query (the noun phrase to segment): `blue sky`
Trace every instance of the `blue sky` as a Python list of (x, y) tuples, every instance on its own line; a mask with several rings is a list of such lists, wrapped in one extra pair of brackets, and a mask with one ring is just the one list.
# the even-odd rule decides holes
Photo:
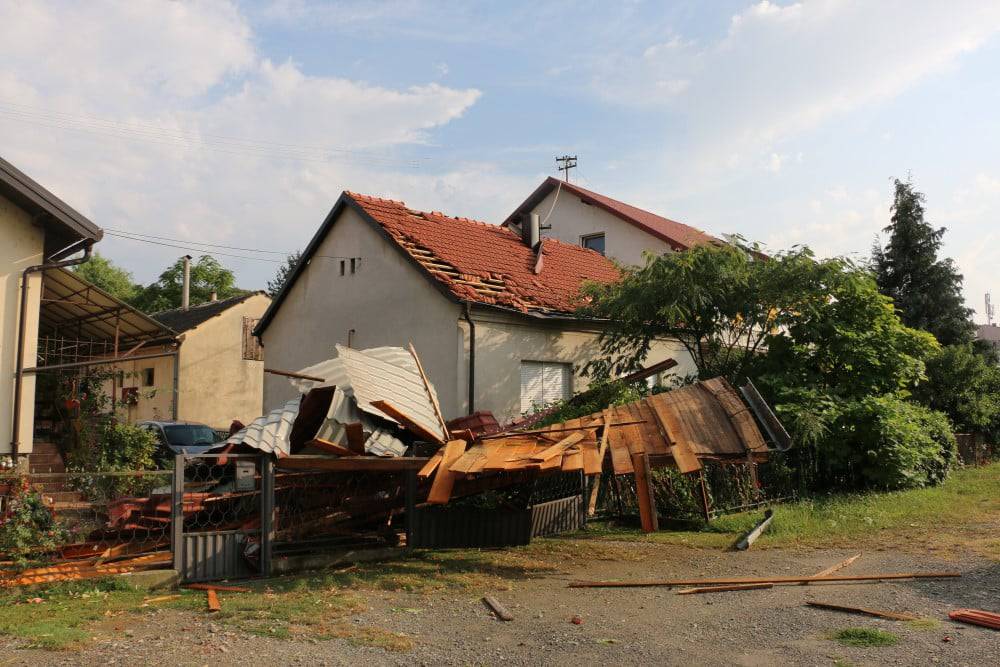
[[(1000, 288), (994, 276), (1000, 260), (1000, 131), (997, 127), (1000, 8), (996, 3), (952, 2), (587, 2), (465, 3), (418, 0), (319, 3), (291, 0), (251, 3), (23, 3), (0, 0), (0, 139), (4, 155), (107, 229), (271, 251), (298, 249), (306, 243), (342, 189), (404, 199), (411, 206), (499, 222), (555, 167), (555, 154), (579, 155), (578, 183), (717, 234), (734, 232), (777, 248), (804, 242), (825, 255), (866, 252), (886, 222), (893, 178), (910, 176), (926, 196), (930, 221), (949, 228), (945, 248), (965, 274), (968, 303), (981, 311), (983, 291)], [(99, 250), (147, 282), (183, 250), (108, 236)], [(221, 257), (245, 287), (263, 287), (278, 255), (231, 250), (244, 257)]]

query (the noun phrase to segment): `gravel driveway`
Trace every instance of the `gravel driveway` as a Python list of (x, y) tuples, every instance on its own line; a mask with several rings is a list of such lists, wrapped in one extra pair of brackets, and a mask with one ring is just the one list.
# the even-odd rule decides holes
[[(956, 570), (964, 574), (958, 579), (776, 587), (763, 590), (680, 596), (670, 589), (569, 589), (565, 584), (574, 579), (808, 575), (854, 554), (850, 551), (769, 549), (739, 553), (644, 543), (615, 545), (633, 556), (627, 561), (561, 561), (557, 571), (530, 578), (508, 580), (509, 589), (492, 592), (516, 617), (507, 624), (494, 619), (479, 600), (486, 590), (415, 593), (380, 591), (362, 591), (367, 609), (350, 617), (348, 622), (404, 634), (412, 639), (412, 649), (397, 652), (337, 639), (320, 641), (271, 639), (238, 633), (198, 612), (167, 610), (116, 618), (95, 629), (95, 641), (79, 651), (55, 653), (0, 643), (3, 664), (48, 665), (225, 665), (234, 664), (419, 665), (549, 665), (636, 664), (719, 665), (927, 664), (976, 665), (1000, 664), (1000, 632), (947, 621), (947, 611), (961, 606), (1000, 611), (1000, 563), (970, 558), (958, 562), (894, 551), (868, 551), (843, 573)], [(829, 636), (846, 627), (880, 628), (895, 633), (902, 639), (895, 647), (863, 648), (843, 646)], [(806, 607), (807, 600), (913, 613), (930, 620), (914, 623), (890, 621)]]

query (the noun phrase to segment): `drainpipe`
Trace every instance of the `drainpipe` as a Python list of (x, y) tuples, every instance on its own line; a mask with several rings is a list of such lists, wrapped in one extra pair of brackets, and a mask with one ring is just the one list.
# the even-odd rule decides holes
[[(50, 269), (67, 267), (86, 263), (91, 257), (94, 240), (88, 240), (83, 247), (84, 253), (82, 257), (46, 263), (27, 267), (22, 273), (18, 330), (16, 348), (16, 363), (12, 428), (11, 454), (15, 461), (19, 451), (19, 436), (21, 416), (21, 400), (23, 388), (24, 366), (23, 356), (27, 314), (28, 280), (30, 274)], [(57, 257), (79, 250), (73, 245), (52, 256)]]
[(476, 326), (474, 321), (471, 316), (471, 308), (470, 304), (467, 300), (464, 306), (464, 319), (469, 323), (469, 349), (468, 372), (468, 414), (472, 414), (475, 410), (474, 398), (475, 388), (475, 362), (476, 340)]

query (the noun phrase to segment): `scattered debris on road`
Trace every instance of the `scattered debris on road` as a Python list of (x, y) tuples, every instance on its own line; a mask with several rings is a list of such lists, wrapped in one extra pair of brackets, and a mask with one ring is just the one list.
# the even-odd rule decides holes
[(807, 606), (830, 610), (864, 615), (891, 620), (902, 621), (909, 621), (918, 620), (919, 617), (911, 614), (896, 612), (875, 610), (858, 607), (845, 606), (822, 602), (814, 601), (806, 601)]

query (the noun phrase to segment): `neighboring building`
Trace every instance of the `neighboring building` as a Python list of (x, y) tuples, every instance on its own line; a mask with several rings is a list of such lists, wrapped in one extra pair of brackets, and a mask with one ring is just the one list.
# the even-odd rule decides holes
[(590, 248), (625, 265), (642, 265), (644, 250), (655, 254), (684, 249), (703, 243), (719, 243), (719, 240), (691, 226), (677, 222), (549, 176), (502, 224), (519, 229), (532, 213), (538, 214), (543, 224), (542, 236), (574, 245)]
[[(438, 395), (446, 418), (461, 416), (476, 410), (491, 410), (501, 422), (510, 420), (537, 405), (560, 399), (586, 388), (588, 380), (580, 374), (583, 365), (599, 353), (598, 337), (603, 324), (574, 316), (581, 284), (586, 280), (607, 281), (618, 279), (618, 269), (607, 258), (578, 244), (548, 238), (533, 248), (519, 234), (502, 226), (409, 209), (404, 203), (345, 192), (341, 195), (305, 251), (298, 265), (254, 332), (261, 338), (270, 368), (293, 371), (332, 357), (337, 343), (360, 349), (413, 342)], [(675, 357), (679, 375), (693, 371), (693, 362), (678, 342), (665, 340), (655, 343), (647, 364)], [(269, 375), (264, 378), (264, 409), (274, 408), (297, 395), (284, 377)]]
[[(153, 318), (177, 334), (180, 342), (177, 382), (177, 419), (205, 423), (217, 430), (227, 430), (234, 419), (247, 423), (260, 416), (263, 397), (263, 352), (252, 331), (272, 301), (264, 292), (253, 292), (244, 295), (154, 314)], [(124, 375), (121, 391), (128, 404), (126, 408), (128, 421), (167, 420), (173, 418), (173, 358), (158, 358), (117, 365)]]
[[(7, 457), (15, 453), (24, 457), (32, 451), (35, 398), (35, 377), (22, 369), (35, 366), (38, 348), (43, 271), (35, 270), (25, 273), (26, 269), (77, 255), (101, 239), (104, 233), (94, 224), (8, 162), (0, 158), (0, 456)], [(22, 309), (22, 280), (26, 280), (25, 300)], [(21, 348), (20, 365), (18, 361), (19, 340)], [(15, 407), (15, 396), (18, 392), (20, 396)]]
[(991, 344), (994, 350), (1000, 352), (1000, 326), (993, 324), (987, 324), (983, 325), (977, 325), (976, 339), (985, 341)]

